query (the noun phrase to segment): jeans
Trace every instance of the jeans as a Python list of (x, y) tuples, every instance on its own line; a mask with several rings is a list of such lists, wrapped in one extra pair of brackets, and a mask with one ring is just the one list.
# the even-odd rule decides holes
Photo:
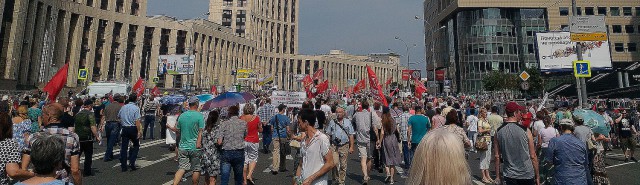
[(87, 140), (89, 141), (80, 141), (80, 154), (81, 156), (84, 152), (85, 157), (84, 162), (83, 174), (88, 177), (91, 173), (92, 160), (93, 150), (93, 141), (91, 140)]
[(144, 124), (143, 135), (143, 139), (146, 139), (147, 133), (147, 129), (150, 128), (150, 132), (149, 137), (150, 139), (154, 139), (154, 135), (155, 119), (155, 115), (145, 115), (144, 118)]
[[(477, 132), (475, 131), (468, 131), (467, 134), (472, 146), (474, 145), (477, 137)], [(475, 151), (475, 147), (471, 147), (471, 151)]]
[(105, 161), (112, 160), (113, 158), (113, 146), (115, 145), (119, 135), (120, 131), (120, 127), (119, 122), (110, 121), (106, 123), (105, 128), (105, 132), (107, 140), (107, 145), (104, 158)]
[(230, 180), (231, 170), (233, 169), (234, 173), (235, 185), (243, 185), (243, 178), (244, 156), (244, 150), (240, 150), (223, 150), (221, 157), (221, 185), (227, 185)]
[[(406, 170), (410, 169), (411, 164), (413, 155), (413, 152), (408, 145), (408, 141), (402, 141), (402, 150), (404, 163), (404, 167), (402, 167)], [(416, 144), (411, 144), (414, 145), (418, 145)], [(407, 172), (409, 171), (404, 171)], [(413, 148), (412, 146), (411, 148)]]
[[(128, 169), (127, 168), (127, 160), (129, 160), (129, 166), (135, 167), (135, 161), (136, 161), (140, 145), (139, 142), (138, 135), (138, 131), (136, 127), (137, 126), (131, 126), (129, 127), (123, 127), (122, 130), (122, 140), (120, 154), (120, 158), (121, 168), (124, 170)], [(130, 140), (133, 144), (132, 146), (129, 151), (129, 142)]]

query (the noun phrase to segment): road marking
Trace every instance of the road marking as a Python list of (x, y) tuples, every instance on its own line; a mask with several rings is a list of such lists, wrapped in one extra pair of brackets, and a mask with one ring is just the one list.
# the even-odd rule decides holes
[(627, 163), (623, 163), (615, 165), (604, 167), (607, 168), (611, 168), (621, 166), (636, 163), (634, 162), (625, 162)]
[[(141, 144), (140, 145), (140, 149), (146, 148), (164, 143), (165, 143), (165, 140), (154, 140), (156, 141), (145, 142)], [(100, 159), (104, 158), (104, 156), (106, 152), (100, 152), (102, 153), (98, 153), (91, 156), (93, 160)], [(119, 146), (118, 149), (115, 149), (115, 145), (114, 147), (113, 154), (114, 156), (119, 154), (120, 152)], [(84, 157), (81, 157), (80, 160), (82, 164), (84, 161)]]

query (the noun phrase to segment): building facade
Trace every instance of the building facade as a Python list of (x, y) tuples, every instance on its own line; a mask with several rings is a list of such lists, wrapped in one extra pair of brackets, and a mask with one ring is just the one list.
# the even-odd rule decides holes
[[(530, 1), (520, 0), (504, 1), (450, 0), (425, 0), (424, 5), (425, 38), (427, 66), (430, 76), (437, 70), (444, 70), (446, 78), (451, 80), (455, 92), (482, 92), (482, 77), (492, 71), (499, 71), (507, 73), (519, 73), (527, 67), (539, 67), (536, 56), (535, 33), (539, 32), (558, 31), (568, 30), (568, 19), (571, 14), (571, 1), (540, 0)], [(616, 70), (625, 68), (635, 62), (640, 62), (640, 53), (637, 48), (640, 41), (640, 4), (635, 0), (597, 1), (577, 0), (578, 15), (604, 15), (608, 29), (613, 66)]]
[[(285, 77), (290, 75), (311, 74), (317, 69), (324, 68), (324, 77), (341, 88), (346, 87), (346, 79), (367, 77), (353, 75), (365, 73), (364, 66), (373, 66), (379, 76), (395, 74), (397, 64), (381, 63), (369, 60), (358, 60), (354, 57), (336, 58), (332, 55), (322, 56), (297, 55), (298, 41), (298, 11), (299, 3), (295, 0), (211, 0), (210, 12), (203, 12), (203, 19), (207, 14), (209, 19), (178, 20), (167, 15), (146, 16), (147, 0), (0, 0), (1, 25), (0, 30), (2, 47), (0, 53), (0, 89), (31, 89), (43, 86), (65, 63), (69, 63), (67, 87), (72, 88), (81, 87), (91, 82), (108, 81), (122, 81), (133, 83), (139, 78), (151, 80), (158, 76), (159, 83), (146, 83), (149, 88), (156, 86), (167, 89), (188, 87), (207, 90), (213, 85), (230, 87), (239, 82), (231, 72), (240, 69), (253, 69), (262, 77), (270, 75), (279, 77), (275, 84), (286, 90), (298, 90), (295, 78)], [(158, 75), (158, 58), (162, 55), (191, 55), (195, 57), (194, 75)], [(78, 69), (88, 69), (88, 80), (78, 80)]]

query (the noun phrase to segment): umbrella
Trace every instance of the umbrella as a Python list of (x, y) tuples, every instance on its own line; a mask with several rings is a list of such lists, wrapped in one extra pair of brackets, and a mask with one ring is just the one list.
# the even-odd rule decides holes
[(214, 97), (213, 95), (209, 94), (201, 94), (203, 95), (199, 95), (195, 96), (199, 99), (200, 102), (206, 102), (213, 99)]
[(203, 105), (202, 110), (208, 110), (212, 108), (216, 108), (232, 106), (241, 103), (245, 103), (246, 101), (240, 93), (230, 92), (226, 92), (222, 94), (221, 94), (213, 99), (209, 101), (208, 101)]
[(184, 102), (187, 98), (185, 96), (181, 95), (173, 95), (171, 96), (166, 96), (161, 98), (160, 102), (165, 105), (172, 104), (180, 104)]
[(608, 136), (611, 129), (610, 125), (606, 122), (603, 116), (599, 114), (592, 110), (577, 109), (573, 113), (574, 116), (582, 117), (584, 121), (584, 125), (590, 127), (594, 133), (604, 134), (602, 135)]
[(256, 97), (250, 93), (246, 92), (241, 92), (243, 93), (240, 93), (245, 100), (248, 101), (255, 99)]

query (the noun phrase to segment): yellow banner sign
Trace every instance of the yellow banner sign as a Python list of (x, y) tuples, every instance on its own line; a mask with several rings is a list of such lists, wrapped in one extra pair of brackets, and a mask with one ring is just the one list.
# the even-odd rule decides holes
[(570, 38), (571, 36), (571, 41), (577, 42), (578, 41), (607, 41), (608, 39), (608, 37), (606, 33), (571, 33)]

